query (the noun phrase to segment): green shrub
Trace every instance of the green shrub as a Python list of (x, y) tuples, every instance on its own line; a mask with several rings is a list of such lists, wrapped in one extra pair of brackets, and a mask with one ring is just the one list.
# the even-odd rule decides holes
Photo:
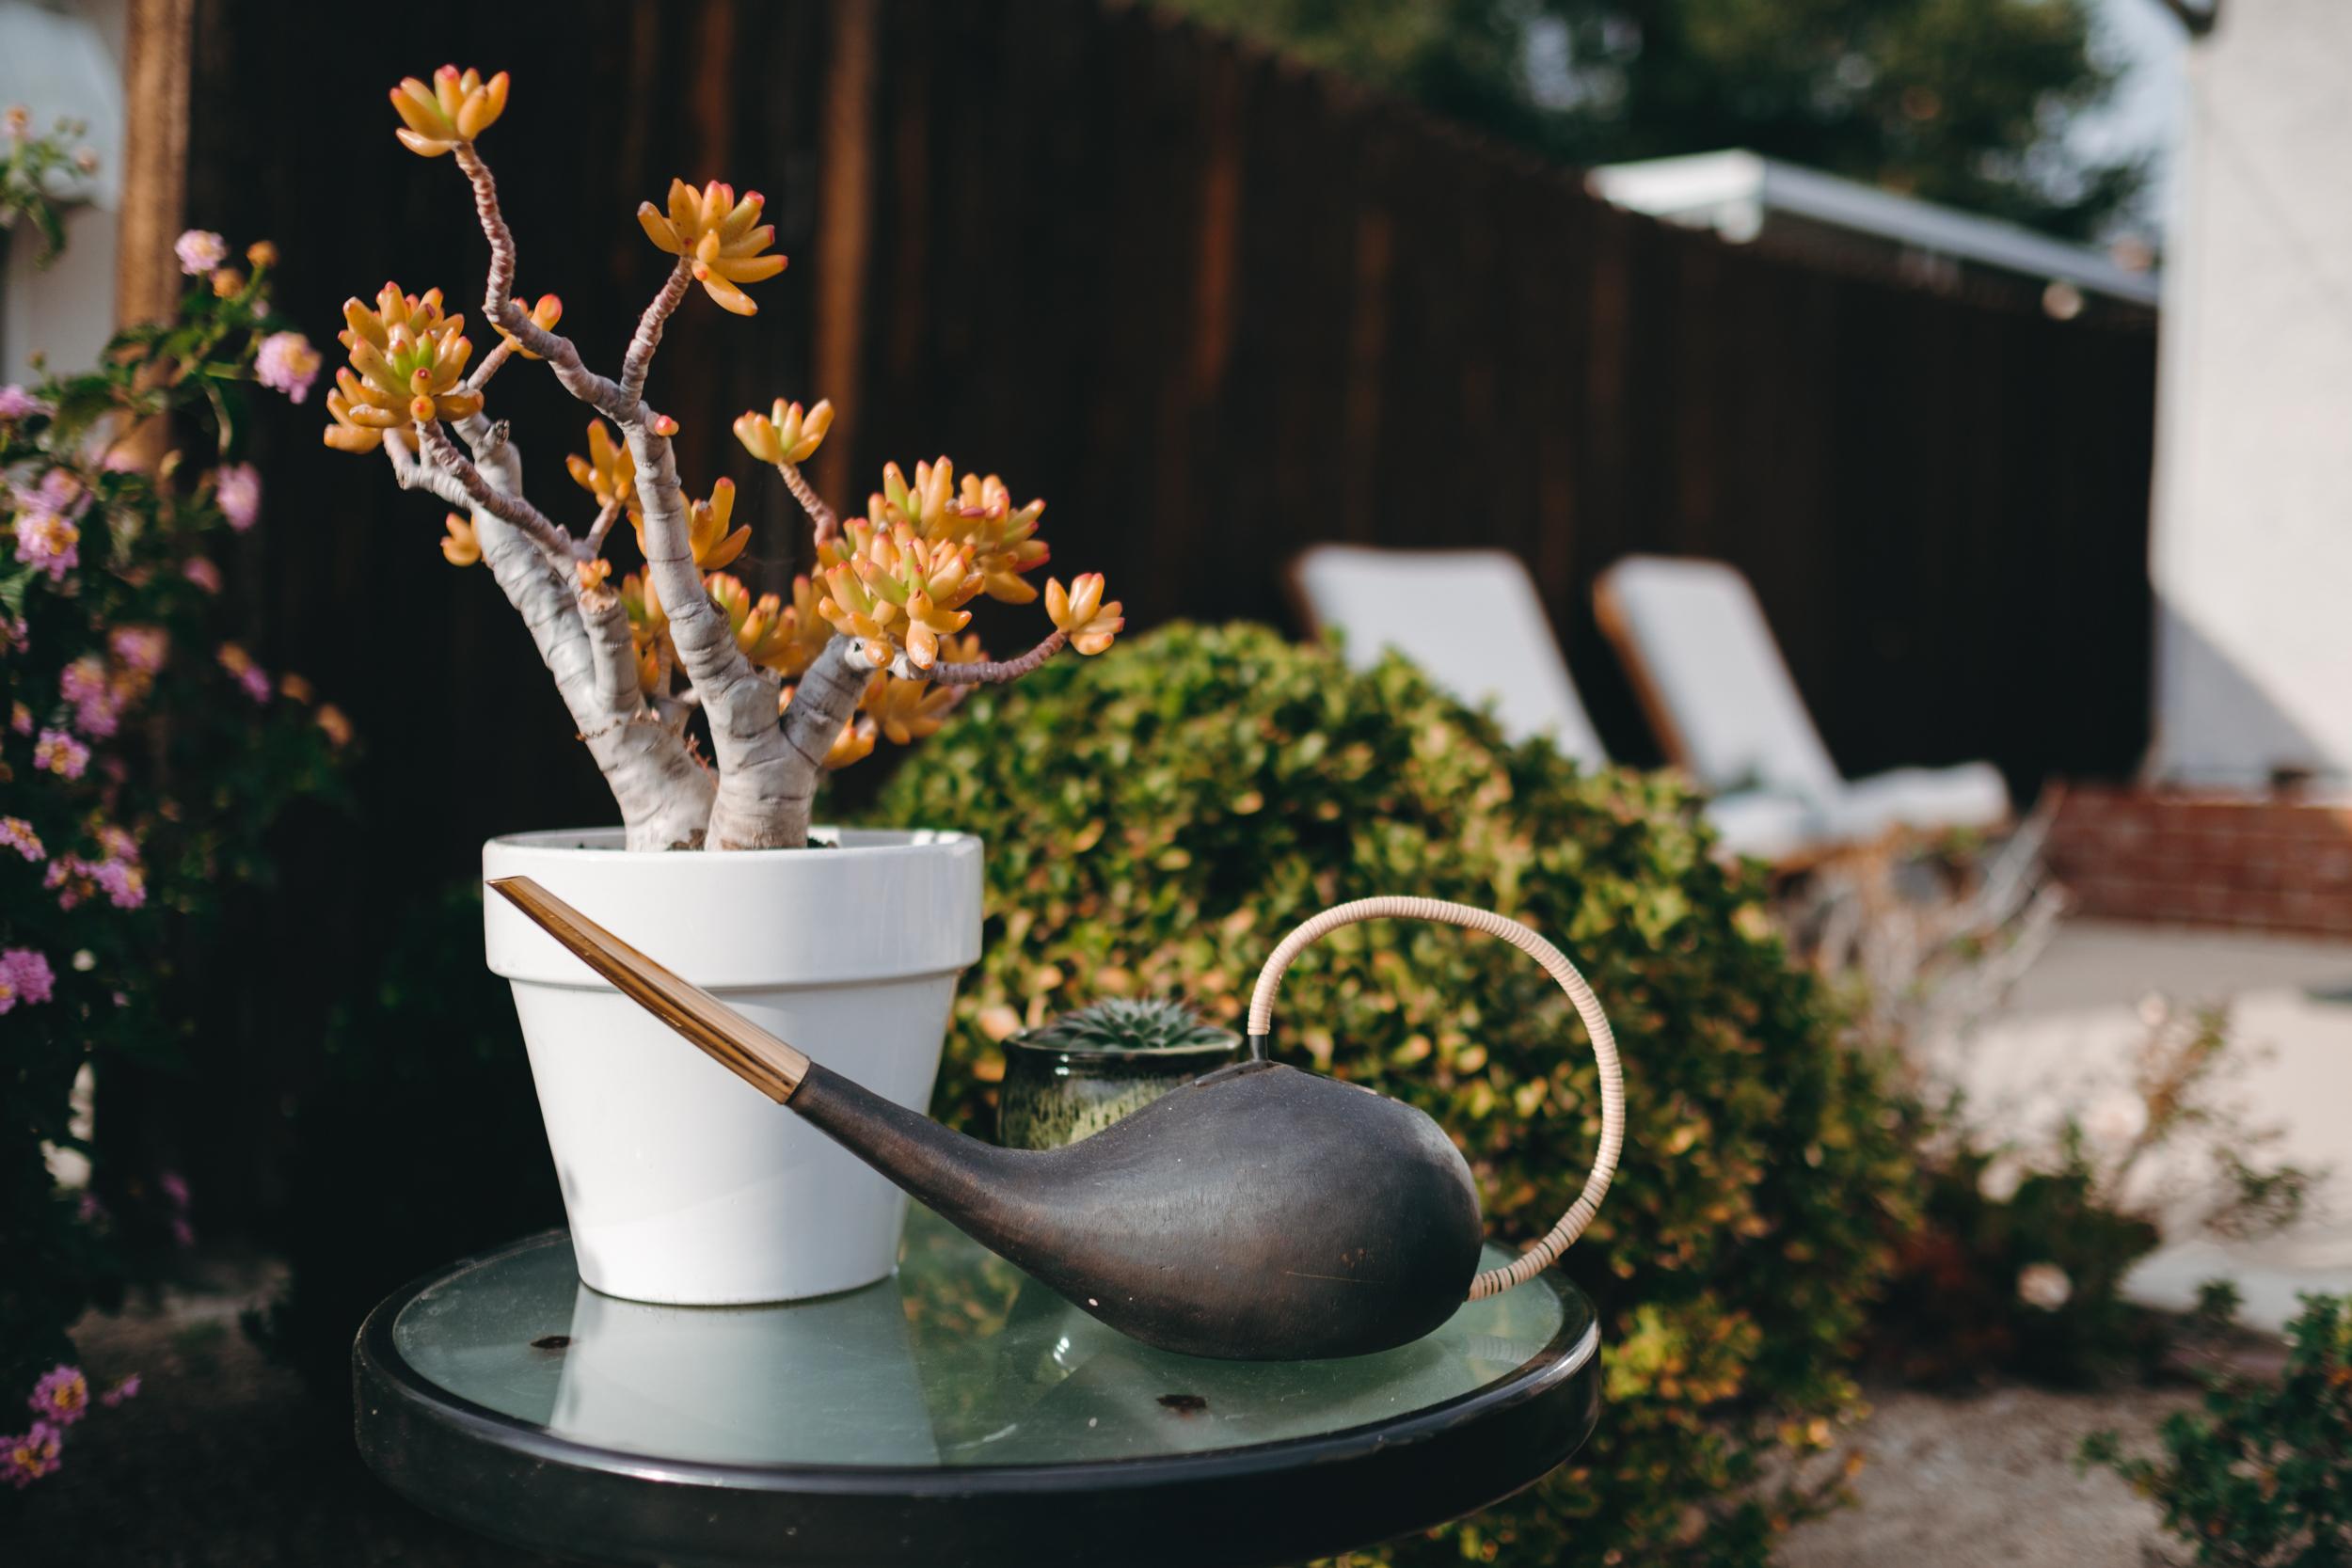
[(2312, 1568), (2352, 1561), (2352, 1297), (2306, 1296), (2303, 1312), (2288, 1327), (2290, 1348), (2283, 1374), (2275, 1384), (2214, 1381), (2200, 1411), (2177, 1412), (2162, 1427), (2163, 1458), (2125, 1457), (2112, 1432), (2096, 1433), (2083, 1444), (2080, 1464), (2108, 1466), (2162, 1507), (2167, 1527), (2196, 1545), (2196, 1561), (2218, 1568)]
[[(1295, 646), (1265, 628), (1174, 626), (1095, 659), (1060, 661), (1009, 689), (982, 691), (881, 795), (877, 820), (969, 829), (988, 841), (987, 958), (963, 984), (935, 1111), (983, 1133), (1006, 1035), (1104, 995), (1182, 995), (1217, 1022), (1238, 1023), (1259, 964), (1291, 925), (1336, 900), (1391, 892), (1486, 904), (1534, 924), (1573, 956), (1607, 1005), (1626, 1052), (1630, 1131), (1617, 1186), (1565, 1269), (1601, 1306), (1609, 1356), (1604, 1417), (1591, 1444), (1544, 1485), (1456, 1528), (1384, 1549), (1397, 1562), (1692, 1560), (1756, 1563), (1803, 1498), (1756, 1486), (1773, 1452), (1823, 1447), (1855, 1398), (1840, 1361), (1884, 1269), (1908, 1173), (1876, 1070), (1834, 1044), (1820, 994), (1767, 932), (1752, 882), (1717, 869), (1684, 793), (1664, 778), (1580, 770), (1545, 743), (1506, 748), (1490, 720), (1444, 697), (1401, 659), (1352, 673), (1329, 649)], [(1541, 1232), (1580, 1189), (1597, 1136), (1595, 1068), (1565, 1000), (1534, 965), (1504, 944), (1439, 927), (1384, 923), (1343, 929), (1303, 958), (1285, 984), (1276, 1051), (1421, 1104), (1454, 1132), (1479, 1171), (1494, 1236), (1518, 1243)]]

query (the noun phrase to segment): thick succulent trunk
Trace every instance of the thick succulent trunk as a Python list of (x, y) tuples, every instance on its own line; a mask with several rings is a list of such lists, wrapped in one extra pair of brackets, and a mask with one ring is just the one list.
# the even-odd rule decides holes
[[(788, 739), (778, 715), (780, 682), (743, 655), (726, 616), (705, 590), (702, 574), (692, 558), (688, 518), (670, 441), (636, 422), (624, 429), (636, 467), (645, 521), (644, 533), (649, 578), (668, 619), (670, 637), (708, 723), (720, 779), (703, 846), (714, 850), (803, 847), (806, 841), (809, 811), (822, 757), (850, 709), (844, 707), (813, 752)], [(818, 663), (830, 667), (826, 681), (850, 677), (831, 646)], [(811, 695), (805, 678), (795, 706)], [(860, 680), (851, 686), (849, 706), (853, 707)], [(834, 702), (829, 687), (819, 705)]]
[[(709, 771), (691, 754), (681, 733), (659, 721), (640, 692), (627, 616), (616, 595), (605, 592), (584, 598), (562, 568), (522, 532), (480, 506), (471, 513), (484, 561), (522, 619), (621, 811), (628, 849), (663, 850), (703, 843), (716, 787)], [(518, 492), (518, 461), (510, 443), (482, 461), (484, 475), (510, 494)]]

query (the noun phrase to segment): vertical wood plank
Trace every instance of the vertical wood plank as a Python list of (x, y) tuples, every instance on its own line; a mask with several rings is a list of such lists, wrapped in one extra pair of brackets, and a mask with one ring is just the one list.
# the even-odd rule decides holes
[[(861, 367), (873, 206), (875, 93), (880, 27), (879, 0), (843, 0), (833, 8), (834, 27), (824, 89), (814, 329), (815, 396), (830, 398), (850, 428), (871, 417), (862, 404)], [(858, 443), (845, 433), (819, 451), (812, 477), (822, 493), (850, 511), (850, 459)]]
[(178, 301), (183, 281), (171, 251), (172, 241), (185, 226), (192, 52), (195, 0), (130, 0), (126, 24), (125, 95), (126, 110), (117, 285), (117, 315), (122, 323), (153, 320), (168, 313)]

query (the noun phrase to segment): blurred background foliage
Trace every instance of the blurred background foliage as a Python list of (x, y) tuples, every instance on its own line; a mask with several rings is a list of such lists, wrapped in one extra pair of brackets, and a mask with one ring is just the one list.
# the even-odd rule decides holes
[(1562, 160), (1582, 166), (1737, 147), (2073, 238), (2093, 237), (2132, 204), (2149, 172), (2139, 161), (2098, 162), (2066, 144), (2065, 121), (2106, 99), (2116, 76), (2098, 50), (2087, 0), (1155, 0), (1159, 4), (1417, 101), (1437, 113)]

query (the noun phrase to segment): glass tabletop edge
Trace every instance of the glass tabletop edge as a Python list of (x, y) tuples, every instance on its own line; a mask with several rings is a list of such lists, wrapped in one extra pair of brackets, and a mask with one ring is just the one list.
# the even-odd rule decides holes
[[(941, 1495), (1099, 1486), (1113, 1477), (1138, 1484), (1325, 1463), (1419, 1442), (1473, 1419), (1544, 1398), (1596, 1369), (1600, 1338), (1597, 1313), (1565, 1313), (1560, 1329), (1535, 1354), (1495, 1382), (1394, 1418), (1319, 1433), (1185, 1452), (1107, 1459), (937, 1466), (764, 1464), (664, 1458), (584, 1442), (482, 1405), (422, 1376), (397, 1349), (391, 1330), (401, 1312), (426, 1291), (568, 1233), (559, 1227), (525, 1236), (421, 1275), (389, 1294), (369, 1313), (354, 1338), (354, 1425), (365, 1429), (370, 1382), (425, 1419), (544, 1462), (644, 1481), (783, 1492)], [(1575, 1285), (1540, 1275), (1528, 1283), (1582, 1298)]]

